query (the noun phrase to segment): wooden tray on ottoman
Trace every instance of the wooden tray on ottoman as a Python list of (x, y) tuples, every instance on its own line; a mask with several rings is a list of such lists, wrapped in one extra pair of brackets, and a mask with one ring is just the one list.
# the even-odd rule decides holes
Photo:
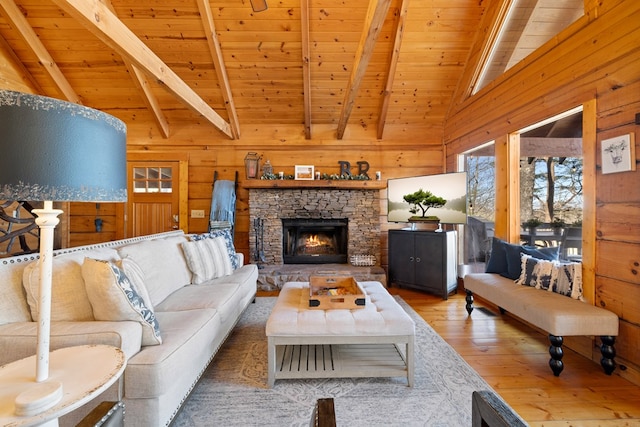
[(349, 276), (311, 276), (309, 279), (309, 308), (314, 309), (346, 309), (363, 308), (365, 305), (365, 293), (353, 277)]

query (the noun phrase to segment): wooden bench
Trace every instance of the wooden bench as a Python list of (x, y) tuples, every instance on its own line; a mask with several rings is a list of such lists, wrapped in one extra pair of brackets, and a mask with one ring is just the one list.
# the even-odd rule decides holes
[(618, 334), (619, 320), (615, 313), (563, 295), (527, 286), (515, 284), (512, 280), (493, 273), (474, 273), (464, 276), (464, 285), (466, 292), (466, 310), (470, 316), (473, 309), (473, 294), (478, 295), (487, 301), (497, 305), (502, 313), (507, 312), (549, 333), (550, 346), (549, 351), (550, 356), (549, 365), (555, 376), (559, 376), (564, 367), (562, 360), (563, 354), (563, 336), (600, 336), (602, 343), (600, 347), (602, 357), (601, 364), (606, 374), (610, 375), (615, 369), (615, 338)]

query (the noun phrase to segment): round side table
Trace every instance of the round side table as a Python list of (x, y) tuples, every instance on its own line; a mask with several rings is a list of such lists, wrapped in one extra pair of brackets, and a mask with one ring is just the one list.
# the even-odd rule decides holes
[(33, 416), (18, 416), (15, 412), (15, 401), (17, 396), (26, 391), (35, 384), (36, 356), (25, 358), (0, 367), (0, 426), (44, 426), (49, 427), (58, 426), (58, 418), (76, 409), (92, 400), (112, 385), (122, 374), (126, 365), (124, 353), (118, 348), (105, 345), (86, 345), (59, 349), (50, 353), (49, 366), (49, 377), (47, 381), (56, 381), (62, 384), (62, 397), (58, 403), (51, 408)]

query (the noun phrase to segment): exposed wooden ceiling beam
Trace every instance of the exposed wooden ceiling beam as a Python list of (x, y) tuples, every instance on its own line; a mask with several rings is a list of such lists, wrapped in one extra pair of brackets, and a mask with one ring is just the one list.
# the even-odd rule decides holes
[[(23, 81), (28, 82), (28, 85), (36, 92), (34, 93), (42, 94), (44, 93), (43, 89), (19, 58), (15, 53), (11, 47), (4, 38), (0, 35), (0, 52), (4, 52), (4, 54), (0, 56), (4, 56), (10, 60), (12, 65), (16, 68), (19, 73), (19, 78)], [(0, 81), (2, 78), (0, 76)]]
[(391, 96), (396, 69), (401, 47), (404, 29), (404, 25), (408, 9), (409, 0), (403, 0), (401, 6), (400, 10), (395, 12), (396, 18), (396, 27), (393, 50), (392, 50), (387, 73), (387, 77), (385, 87), (383, 94), (383, 101), (380, 110), (377, 131), (377, 138), (382, 140), (384, 131), (389, 104)]
[(346, 91), (341, 114), (338, 125), (337, 135), (337, 139), (342, 139), (353, 107), (358, 90), (367, 67), (390, 5), (390, 0), (370, 0), (362, 34), (357, 50), (351, 74)]
[[(165, 116), (162, 111), (157, 99), (151, 90), (149, 83), (145, 74), (127, 59), (123, 57), (123, 60), (135, 85), (141, 94), (141, 96), (147, 107), (151, 112), (154, 119), (163, 137), (167, 139), (170, 134), (169, 126)], [(111, 12), (116, 16), (116, 12), (110, 0), (105, 0), (105, 3)]]
[(305, 139), (311, 139), (311, 86), (310, 63), (310, 48), (309, 44), (310, 38), (309, 15), (309, 0), (300, 0), (301, 8), (301, 25), (302, 57), (303, 86), (304, 110), (304, 121)]
[(218, 80), (229, 118), (232, 133), (234, 139), (238, 139), (240, 135), (239, 121), (225, 65), (212, 14), (209, 0), (197, 0), (197, 2), (205, 32)]
[(62, 94), (66, 100), (79, 104), (83, 103), (62, 72), (20, 10), (13, 0), (1, 0), (0, 6), (8, 20), (15, 26), (21, 36), (37, 57), (40, 63), (51, 78), (58, 89)]
[(97, 37), (125, 58), (152, 76), (171, 93), (192, 110), (200, 114), (229, 137), (233, 139), (233, 134), (228, 123), (216, 112), (196, 93), (165, 63), (131, 31), (99, 0), (53, 0), (53, 2), (67, 12)]
[(134, 83), (141, 93), (141, 96), (147, 107), (151, 112), (154, 119), (162, 135), (166, 140), (170, 135), (170, 130), (169, 125), (156, 97), (153, 93), (146, 75), (143, 71), (130, 62), (125, 60), (125, 64), (127, 67)]
[(521, 157), (570, 157), (583, 158), (582, 145), (582, 138), (555, 138), (533, 137), (520, 137), (521, 150)]

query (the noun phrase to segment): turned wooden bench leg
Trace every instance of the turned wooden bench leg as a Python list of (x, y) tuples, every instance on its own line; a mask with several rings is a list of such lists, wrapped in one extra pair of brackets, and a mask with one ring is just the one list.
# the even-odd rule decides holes
[(616, 353), (614, 346), (616, 338), (613, 336), (601, 336), (602, 344), (600, 348), (602, 357), (600, 363), (604, 370), (607, 375), (611, 375), (616, 368), (616, 364), (614, 360)]
[(468, 313), (469, 316), (473, 310), (473, 303), (474, 301), (472, 292), (468, 290), (464, 290), (466, 291), (466, 296), (465, 298), (466, 304), (465, 308)]
[(563, 369), (564, 365), (562, 361), (563, 355), (563, 351), (562, 347), (563, 341), (563, 337), (549, 334), (550, 347), (549, 348), (549, 353), (551, 357), (549, 361), (549, 365), (555, 377), (559, 376)]

